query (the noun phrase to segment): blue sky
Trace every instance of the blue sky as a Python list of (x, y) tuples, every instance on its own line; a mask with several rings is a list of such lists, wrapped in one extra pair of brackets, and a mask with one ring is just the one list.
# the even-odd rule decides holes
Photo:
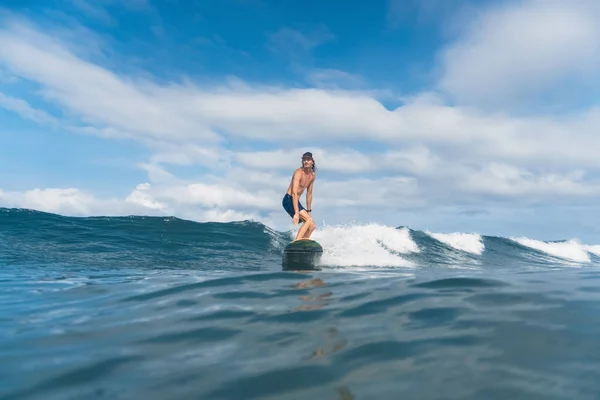
[(592, 0), (560, 1), (413, 1), (387, 0), (367, 2), (268, 0), (176, 1), (133, 0), (7, 1), (0, 10), (0, 206), (31, 208), (68, 215), (173, 215), (200, 221), (257, 219), (276, 229), (289, 229), (292, 223), (281, 207), (281, 199), (304, 150), (313, 152), (320, 170), (313, 200), (314, 217), (318, 224), (375, 223), (442, 232), (477, 232), (482, 234), (600, 242), (597, 134), (599, 127), (600, 7)]

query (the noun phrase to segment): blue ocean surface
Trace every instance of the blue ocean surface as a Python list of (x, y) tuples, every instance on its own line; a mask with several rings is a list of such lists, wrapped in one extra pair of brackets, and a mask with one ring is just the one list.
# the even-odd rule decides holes
[(257, 222), (199, 223), (173, 218), (145, 217), (105, 217), (75, 218), (19, 209), (0, 209), (0, 399), (427, 399), (600, 399), (600, 248), (574, 240), (553, 242), (463, 234), (440, 234), (382, 225), (319, 226), (313, 237), (324, 247), (321, 271), (291, 272), (281, 270), (282, 250), (292, 237), (290, 232), (278, 232)]

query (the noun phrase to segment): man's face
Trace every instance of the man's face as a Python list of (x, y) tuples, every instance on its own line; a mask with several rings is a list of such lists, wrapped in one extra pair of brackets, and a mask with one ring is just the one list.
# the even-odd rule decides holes
[(313, 163), (313, 162), (312, 158), (308, 157), (303, 157), (302, 159), (302, 163), (303, 167), (312, 167)]

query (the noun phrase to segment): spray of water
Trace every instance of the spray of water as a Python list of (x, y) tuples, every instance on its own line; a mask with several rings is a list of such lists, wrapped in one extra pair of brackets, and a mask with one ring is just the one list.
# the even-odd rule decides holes
[(409, 261), (402, 257), (403, 254), (418, 253), (419, 249), (411, 237), (410, 232), (407, 228), (398, 229), (391, 227), (374, 224), (348, 225), (326, 226), (322, 227), (313, 234), (312, 238), (322, 244), (324, 248), (322, 263), (326, 265), (344, 266), (348, 267), (355, 266), (403, 267), (412, 265)]

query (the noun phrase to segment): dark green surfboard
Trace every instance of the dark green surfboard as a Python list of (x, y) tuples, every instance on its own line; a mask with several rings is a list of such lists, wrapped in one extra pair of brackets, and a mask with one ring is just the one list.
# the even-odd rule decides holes
[(283, 252), (282, 268), (285, 270), (315, 270), (320, 269), (318, 265), (323, 252), (322, 246), (317, 242), (313, 240), (300, 240), (290, 243), (286, 246)]

